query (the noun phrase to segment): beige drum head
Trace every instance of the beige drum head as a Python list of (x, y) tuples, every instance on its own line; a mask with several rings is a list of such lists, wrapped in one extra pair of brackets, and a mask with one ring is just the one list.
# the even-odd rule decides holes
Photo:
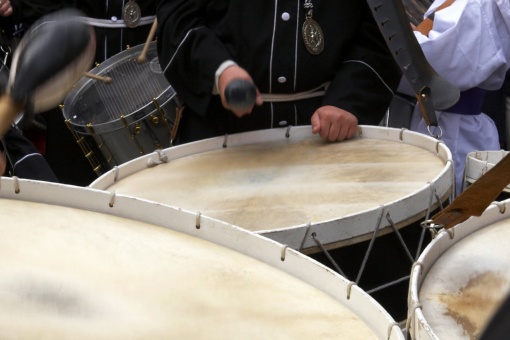
[(410, 292), (410, 307), (409, 316), (411, 323), (411, 333), (414, 339), (477, 339), (510, 290), (510, 215), (510, 200), (492, 206), (480, 217), (475, 217), (450, 229), (451, 233), (443, 231), (432, 241), (419, 258), (412, 274)]
[[(155, 154), (142, 157), (119, 166), (92, 183), (91, 187), (138, 197), (201, 213), (264, 235), (298, 249), (307, 233), (306, 226), (311, 223), (312, 230), (328, 243), (355, 239), (374, 230), (383, 210), (390, 215), (395, 224), (406, 225), (423, 216), (432, 203), (438, 204), (434, 197), (445, 198), (451, 190), (453, 174), (450, 154), (443, 144), (422, 134), (394, 129), (371, 127), (363, 127), (358, 138), (340, 143), (330, 143), (311, 133), (311, 127), (291, 128), (289, 133), (284, 129), (266, 130), (210, 139), (166, 149), (163, 155), (167, 161), (155, 166), (161, 155)], [(310, 238), (305, 246), (314, 243)], [(383, 219), (384, 226), (390, 223)]]
[(303, 255), (267, 239), (221, 222), (204, 217), (197, 220), (195, 215), (176, 209), (119, 195), (114, 197), (105, 192), (54, 184), (1, 179), (0, 210), (2, 216), (0, 246), (0, 338), (167, 339), (256, 339), (339, 338), (379, 339), (384, 338), (403, 339), (403, 334), (386, 312), (357, 286), (351, 287), (342, 277)]

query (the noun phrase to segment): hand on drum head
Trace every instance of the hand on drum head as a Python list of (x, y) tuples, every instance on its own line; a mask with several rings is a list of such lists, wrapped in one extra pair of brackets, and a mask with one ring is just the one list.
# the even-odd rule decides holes
[(311, 118), (312, 133), (317, 134), (318, 132), (321, 137), (331, 142), (347, 140), (353, 138), (356, 132), (358, 125), (358, 121), (356, 117), (348, 111), (332, 106), (322, 106), (315, 111)]
[(10, 16), (13, 12), (12, 6), (9, 0), (3, 0), (5, 1), (0, 1), (0, 16), (5, 17)]
[(221, 74), (218, 80), (218, 91), (219, 91), (223, 107), (228, 110), (232, 111), (237, 117), (241, 117), (247, 114), (250, 114), (252, 110), (255, 105), (259, 106), (263, 104), (263, 100), (260, 92), (256, 88), (255, 100), (254, 104), (249, 105), (244, 107), (240, 106), (234, 106), (229, 103), (226, 98), (226, 87), (234, 81), (241, 80), (245, 80), (249, 82), (253, 83), (251, 76), (242, 68), (236, 65), (233, 65), (224, 70)]

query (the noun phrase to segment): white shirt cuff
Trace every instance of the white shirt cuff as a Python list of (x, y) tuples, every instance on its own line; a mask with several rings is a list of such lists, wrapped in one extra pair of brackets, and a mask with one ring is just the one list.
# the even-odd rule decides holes
[(216, 95), (219, 94), (218, 85), (219, 78), (223, 71), (228, 68), (228, 67), (237, 65), (234, 61), (230, 60), (226, 60), (228, 61), (224, 61), (218, 68), (215, 73), (215, 80), (212, 92), (212, 94)]

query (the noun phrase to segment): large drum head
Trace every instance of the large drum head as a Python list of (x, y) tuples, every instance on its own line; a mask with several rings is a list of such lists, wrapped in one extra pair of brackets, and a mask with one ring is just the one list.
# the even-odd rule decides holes
[[(161, 155), (147, 155), (122, 165), (99, 178), (90, 185), (94, 188), (113, 191), (198, 212), (264, 235), (298, 249), (306, 238), (304, 247), (315, 246), (314, 241), (304, 236), (315, 232), (325, 243), (352, 242), (369, 234), (377, 227), (382, 215), (389, 215), (398, 226), (407, 225), (424, 216), (427, 210), (438, 203), (436, 198), (445, 199), (450, 193), (453, 175), (449, 152), (443, 144), (424, 135), (408, 131), (362, 126), (358, 138), (340, 143), (330, 143), (311, 133), (311, 127), (293, 127), (286, 137), (286, 129), (266, 130), (215, 138), (166, 149), (164, 153), (168, 160), (156, 166)], [(381, 229), (389, 223), (384, 217)]]
[(1, 179), (0, 211), (2, 215), (0, 249), (0, 336), (7, 338), (44, 338), (137, 339), (174, 338), (205, 339), (316, 338), (403, 339), (403, 334), (388, 314), (364, 292), (327, 268), (280, 244), (219, 221), (158, 204), (90, 189), (35, 182)]

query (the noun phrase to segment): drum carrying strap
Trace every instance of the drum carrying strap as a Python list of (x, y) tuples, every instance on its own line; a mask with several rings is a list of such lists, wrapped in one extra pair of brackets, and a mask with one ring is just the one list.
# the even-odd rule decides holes
[(416, 96), (423, 117), (429, 129), (430, 134), (433, 135), (431, 128), (438, 126), (435, 110), (442, 110), (452, 106), (457, 102), (460, 96), (460, 90), (439, 75), (431, 66), (427, 60), (412, 30), (402, 0), (366, 0), (369, 6), (383, 36), (396, 61)]
[(507, 154), (504, 158), (472, 184), (464, 191), (447, 207), (435, 215), (426, 223), (442, 227), (448, 229), (458, 224), (463, 222), (472, 216), (480, 216), (491, 203), (499, 196), (502, 191), (510, 182), (510, 154)]

